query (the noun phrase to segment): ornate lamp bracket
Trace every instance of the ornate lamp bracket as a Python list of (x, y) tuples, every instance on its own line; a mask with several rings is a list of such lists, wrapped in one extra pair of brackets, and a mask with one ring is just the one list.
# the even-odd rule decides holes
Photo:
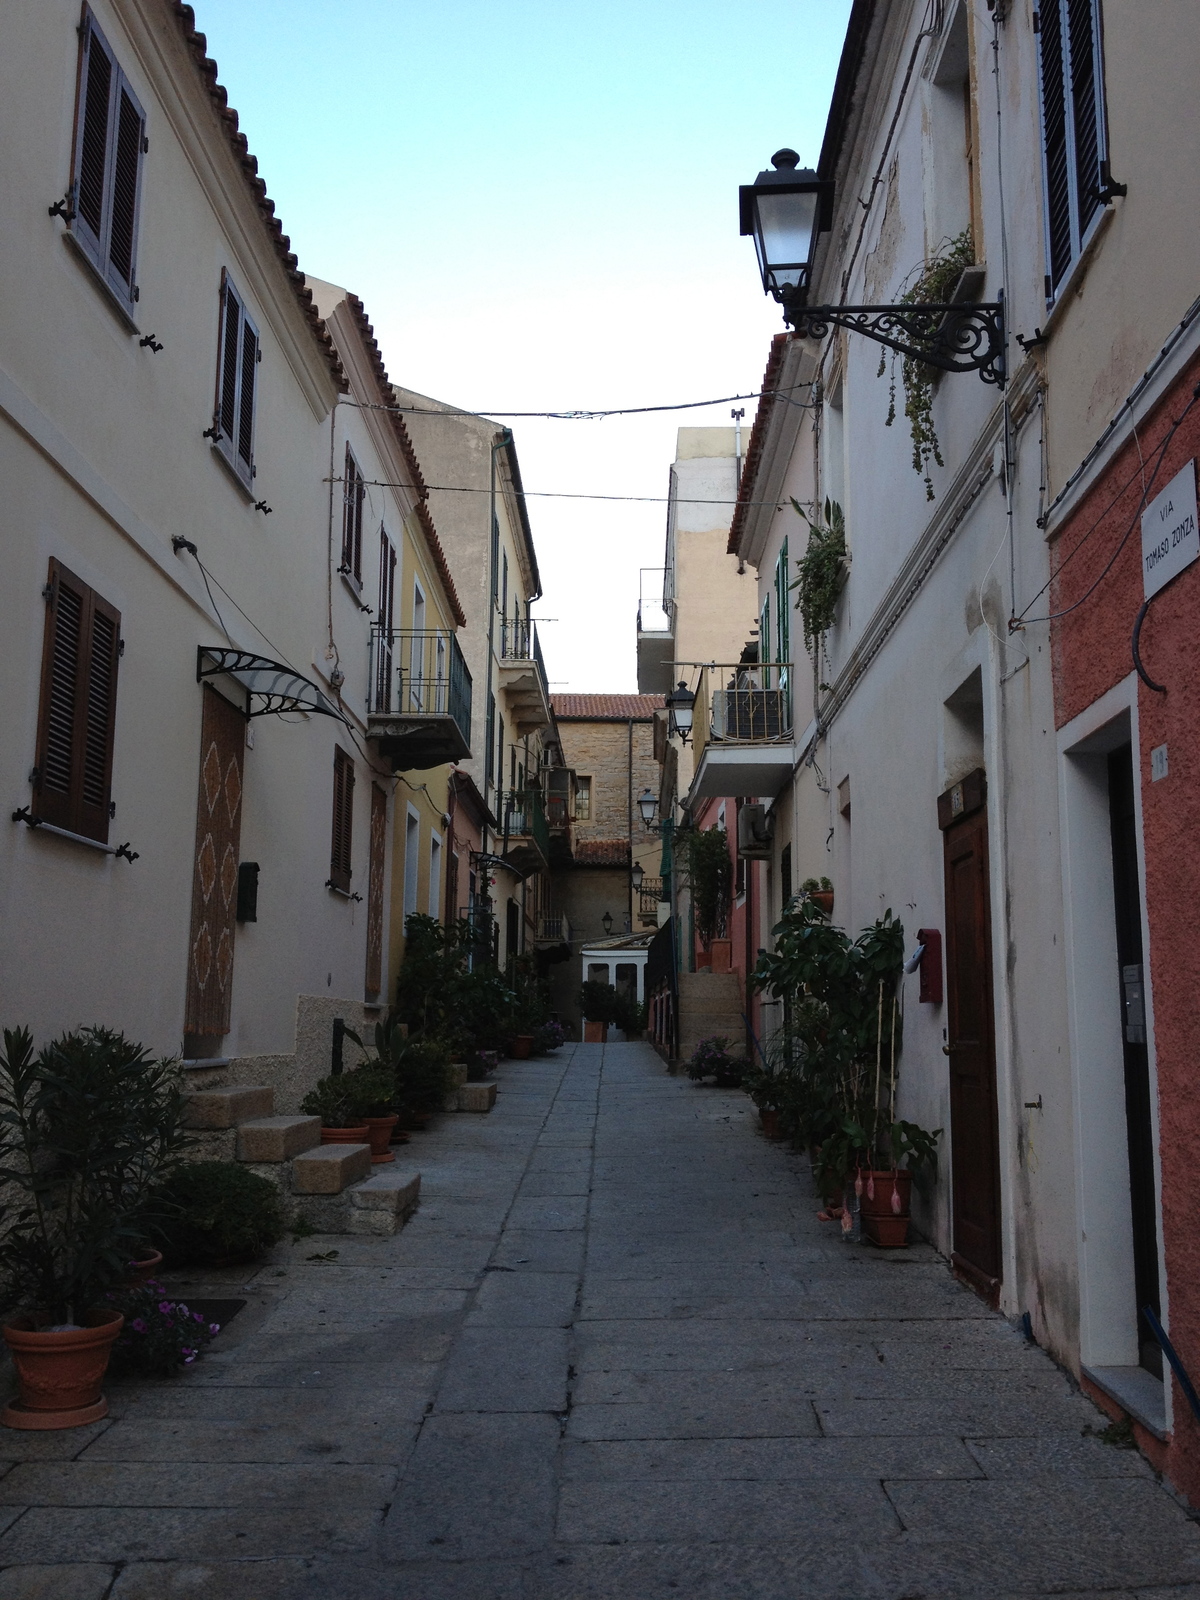
[(789, 298), (783, 301), (785, 321), (794, 327), (799, 337), (824, 338), (832, 326), (840, 326), (861, 334), (923, 364), (949, 372), (978, 372), (983, 382), (1002, 387), (1006, 377), (1004, 311), (1003, 299), (985, 303), (938, 304), (924, 303), (883, 306), (807, 306)]

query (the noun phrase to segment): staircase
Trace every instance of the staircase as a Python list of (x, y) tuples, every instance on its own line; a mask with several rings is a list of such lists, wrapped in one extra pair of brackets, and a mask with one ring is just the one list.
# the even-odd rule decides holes
[(679, 1060), (688, 1061), (702, 1040), (718, 1036), (727, 1038), (735, 1051), (740, 1054), (746, 1035), (741, 989), (737, 975), (732, 973), (715, 974), (708, 968), (692, 973), (680, 973), (678, 979), (678, 1015)]
[(318, 1231), (389, 1236), (400, 1230), (419, 1202), (420, 1175), (389, 1165), (373, 1173), (369, 1144), (321, 1144), (319, 1117), (274, 1115), (274, 1090), (268, 1086), (235, 1085), (223, 1088), (194, 1091), (186, 1096), (184, 1123), (196, 1136), (188, 1159), (238, 1161), (273, 1184), (283, 1197), (290, 1222), (302, 1218)]

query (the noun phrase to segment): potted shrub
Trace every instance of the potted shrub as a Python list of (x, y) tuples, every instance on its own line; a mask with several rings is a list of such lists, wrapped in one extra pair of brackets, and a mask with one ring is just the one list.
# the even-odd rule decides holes
[(467, 1081), (475, 1083), (487, 1081), (497, 1069), (500, 1059), (498, 1051), (476, 1050), (469, 1053), (467, 1057)]
[(861, 1189), (860, 1202), (863, 1225), (871, 1241), (884, 1248), (897, 1248), (906, 1245), (911, 1215), (911, 1192), (914, 1178), (922, 1188), (936, 1174), (937, 1142), (942, 1130), (929, 1131), (912, 1122), (897, 1119), (886, 1131), (886, 1150), (876, 1152), (870, 1168), (856, 1178), (856, 1188)]
[(303, 1114), (321, 1118), (321, 1144), (348, 1143), (368, 1143), (368, 1129), (364, 1120), (365, 1104), (354, 1072), (342, 1072), (321, 1078), (301, 1101), (300, 1109)]
[(749, 1065), (743, 1057), (734, 1055), (730, 1048), (730, 1042), (726, 1037), (714, 1036), (700, 1042), (688, 1063), (688, 1075), (696, 1082), (710, 1076), (714, 1077), (718, 1087), (732, 1088), (740, 1086)]
[(608, 1026), (615, 1019), (616, 991), (613, 985), (590, 980), (582, 984), (580, 1004), (585, 1023), (584, 1042), (605, 1042)]
[(834, 904), (834, 895), (833, 886), (828, 876), (819, 878), (807, 878), (801, 885), (801, 893), (828, 918), (832, 915)]
[(647, 1009), (644, 1005), (640, 1005), (633, 996), (624, 992), (618, 992), (616, 997), (613, 1020), (616, 1026), (624, 1032), (627, 1040), (639, 1039), (645, 1029)]
[(156, 1196), (162, 1218), (159, 1227), (165, 1253), (171, 1265), (227, 1265), (253, 1260), (277, 1243), (287, 1230), (281, 1197), (275, 1185), (237, 1162), (201, 1161), (181, 1163), (167, 1178)]
[(0, 1172), (14, 1204), (11, 1226), (0, 1240), (0, 1278), (8, 1314), (3, 1333), (16, 1367), (21, 1396), (0, 1417), (7, 1426), (38, 1430), (70, 1427), (98, 1419), (108, 1411), (100, 1386), (124, 1318), (105, 1298), (127, 1280), (132, 1256), (145, 1253), (144, 1240), (154, 1221), (154, 1184), (180, 1157), (187, 1138), (181, 1127), (182, 1098), (175, 1063), (157, 1060), (118, 1032), (95, 1026), (64, 1035), (36, 1052), (28, 1029), (5, 1030), (0, 1070)]
[(780, 1075), (768, 1069), (748, 1067), (743, 1076), (741, 1086), (751, 1099), (758, 1110), (762, 1132), (768, 1139), (779, 1140), (785, 1137), (781, 1114), (784, 1097), (784, 1082)]
[(536, 1032), (534, 1038), (534, 1053), (538, 1054), (550, 1052), (561, 1047), (566, 1038), (565, 1030), (557, 1017), (552, 1017), (549, 1021), (542, 1023)]
[(424, 1128), (432, 1115), (443, 1109), (448, 1094), (453, 1086), (451, 1067), (453, 1056), (450, 1047), (440, 1038), (433, 1036), (421, 1036), (409, 1039), (396, 1065), (396, 1103), (409, 1127)]

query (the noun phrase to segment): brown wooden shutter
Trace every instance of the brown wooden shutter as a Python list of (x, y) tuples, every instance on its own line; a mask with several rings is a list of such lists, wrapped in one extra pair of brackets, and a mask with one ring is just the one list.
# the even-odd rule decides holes
[(38, 820), (107, 843), (120, 633), (120, 613), (54, 558), (50, 563), (32, 813)]
[(185, 1032), (198, 1035), (223, 1035), (230, 1030), (246, 722), (245, 715), (208, 685), (204, 685), (200, 767), (185, 1019)]
[(334, 747), (334, 783), (330, 885), (343, 892), (349, 893), (352, 873), (352, 837), (354, 766), (352, 758), (340, 747)]
[(369, 999), (377, 998), (382, 988), (382, 969), (385, 891), (385, 872), (388, 804), (386, 793), (376, 784), (372, 784), (371, 797), (370, 842), (367, 903), (367, 945), (365, 991)]

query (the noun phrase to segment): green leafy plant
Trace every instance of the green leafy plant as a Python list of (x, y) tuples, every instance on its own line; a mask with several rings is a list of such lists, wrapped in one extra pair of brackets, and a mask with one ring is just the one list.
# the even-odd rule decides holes
[(123, 1314), (125, 1322), (113, 1349), (111, 1369), (118, 1374), (171, 1376), (181, 1368), (193, 1364), (221, 1327), (183, 1302), (171, 1300), (162, 1283), (150, 1279), (146, 1284), (108, 1295), (106, 1303)]
[(739, 1085), (750, 1068), (741, 1052), (735, 1054), (731, 1047), (731, 1040), (722, 1036), (715, 1036), (700, 1041), (687, 1065), (688, 1076), (698, 1082), (707, 1077), (714, 1077), (720, 1087), (735, 1087)]
[(393, 1110), (397, 1092), (396, 1073), (389, 1067), (375, 1059), (358, 1068), (321, 1078), (301, 1102), (301, 1111), (307, 1116), (320, 1116), (324, 1128), (358, 1127), (365, 1116), (385, 1116)]
[(407, 918), (405, 955), (398, 975), (396, 1021), (407, 1024), (412, 1032), (442, 1038), (451, 1048), (452, 1058), (461, 1059), (470, 1048), (504, 1049), (515, 1033), (517, 998), (490, 960), (480, 953), (477, 932), (466, 919), (446, 925), (428, 916), (414, 915)]
[(800, 886), (801, 893), (810, 895), (817, 893), (833, 893), (833, 884), (828, 877), (823, 876), (819, 878), (812, 877), (805, 879)]
[(589, 980), (582, 985), (580, 999), (581, 1010), (585, 1019), (593, 1022), (608, 1023), (615, 1022), (617, 998), (615, 987), (610, 984)]
[(824, 521), (815, 520), (793, 496), (790, 503), (809, 527), (809, 535), (805, 553), (797, 562), (797, 576), (789, 587), (797, 592), (796, 608), (801, 616), (805, 648), (811, 652), (834, 623), (838, 599), (845, 582), (847, 567), (847, 548), (844, 516), (841, 505), (827, 497), (824, 506)]
[(612, 1021), (631, 1039), (640, 1036), (646, 1025), (648, 1008), (643, 1004), (639, 1004), (634, 996), (622, 990), (617, 990)]
[(422, 1037), (409, 1040), (397, 1064), (396, 1075), (396, 1105), (401, 1112), (423, 1116), (441, 1111), (451, 1087), (451, 1051), (445, 1041), (434, 1036)]
[(713, 939), (725, 936), (730, 908), (733, 874), (727, 832), (716, 826), (706, 830), (682, 831), (675, 837), (681, 846), (687, 880), (690, 887), (696, 931), (706, 951)]
[(189, 1139), (182, 1127), (182, 1095), (177, 1062), (153, 1059), (144, 1048), (107, 1027), (86, 1027), (62, 1036), (35, 1052), (29, 1029), (5, 1030), (0, 1069), (0, 1178), (8, 1188), (11, 1222), (0, 1241), (0, 1278), (6, 1307), (31, 1313), (37, 1326), (73, 1326), (128, 1276), (128, 1266), (160, 1218), (155, 1186), (181, 1159)]
[(236, 1162), (204, 1161), (183, 1164), (168, 1177), (157, 1194), (164, 1220), (160, 1227), (161, 1246), (168, 1261), (177, 1265), (250, 1260), (283, 1239), (286, 1228), (282, 1199), (274, 1184)]
[[(924, 479), (927, 501), (935, 499), (929, 467), (931, 461), (944, 465), (932, 410), (933, 393), (939, 370), (913, 356), (903, 356), (901, 363), (901, 378), (905, 395), (904, 412), (909, 421), (913, 448), (913, 468)], [(975, 262), (975, 247), (969, 228), (949, 241), (927, 262), (915, 282), (900, 297), (901, 304), (946, 303), (964, 269)], [(895, 355), (892, 359), (889, 410), (885, 425), (891, 426), (895, 419)], [(880, 360), (879, 376), (884, 375), (887, 353)]]

